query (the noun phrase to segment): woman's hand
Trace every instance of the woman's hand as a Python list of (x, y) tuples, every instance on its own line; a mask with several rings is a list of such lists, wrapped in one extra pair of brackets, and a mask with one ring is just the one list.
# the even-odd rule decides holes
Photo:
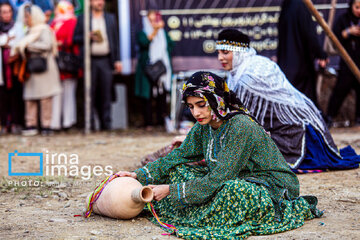
[(179, 136), (175, 136), (177, 137), (173, 138), (172, 143), (172, 145), (177, 147), (180, 146), (185, 139), (186, 137), (186, 135), (181, 135)]
[(317, 62), (321, 68), (325, 68), (329, 62), (329, 59), (318, 59)]
[(154, 200), (159, 201), (168, 196), (170, 192), (169, 191), (169, 185), (149, 185), (150, 189), (151, 187), (154, 193)]
[(360, 27), (356, 25), (354, 25), (350, 27), (343, 30), (342, 33), (343, 38), (347, 39), (350, 35), (356, 36), (360, 36)]
[(156, 26), (157, 24), (156, 28), (161, 29), (162, 27), (163, 29), (165, 25), (164, 21), (160, 20), (162, 21), (157, 22)]
[(119, 175), (119, 177), (131, 177), (135, 179), (137, 179), (137, 174), (134, 172), (122, 171), (120, 171), (115, 174)]
[(350, 34), (356, 36), (360, 36), (360, 27), (355, 25), (354, 25), (350, 27), (349, 30)]

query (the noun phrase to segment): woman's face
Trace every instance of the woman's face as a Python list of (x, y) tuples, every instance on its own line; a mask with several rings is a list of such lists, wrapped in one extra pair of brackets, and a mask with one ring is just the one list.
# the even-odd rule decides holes
[(354, 3), (352, 5), (352, 11), (355, 16), (359, 18), (360, 18), (360, 2), (358, 1), (354, 1)]
[(6, 23), (10, 23), (12, 20), (13, 14), (11, 6), (7, 4), (5, 4), (0, 7), (0, 13), (2, 22)]
[(31, 27), (32, 24), (31, 15), (29, 12), (25, 11), (24, 18), (25, 16), (25, 24), (29, 27)]
[(232, 67), (233, 53), (232, 51), (222, 50), (218, 50), (218, 59), (222, 65), (222, 66), (224, 69), (224, 70), (228, 71), (232, 70), (233, 66)]
[(186, 105), (189, 107), (192, 114), (197, 121), (202, 125), (209, 124), (212, 120), (211, 112), (204, 99), (200, 97), (190, 96), (186, 98)]
[(148, 16), (149, 21), (153, 28), (155, 28), (157, 24), (156, 14), (155, 12), (151, 12)]

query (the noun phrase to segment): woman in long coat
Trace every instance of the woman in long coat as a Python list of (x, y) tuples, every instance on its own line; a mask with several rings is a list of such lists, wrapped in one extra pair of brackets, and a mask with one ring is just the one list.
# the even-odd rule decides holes
[(36, 73), (30, 73), (30, 75), (24, 86), (24, 96), (26, 111), (25, 115), (26, 127), (27, 129), (23, 131), (23, 135), (35, 135), (38, 133), (37, 126), (37, 122), (38, 102), (40, 102), (41, 108), (41, 126), (43, 135), (49, 135), (52, 133), (50, 127), (52, 115), (52, 100), (53, 96), (60, 93), (62, 89), (61, 88), (58, 68), (55, 60), (55, 56), (57, 53), (57, 46), (54, 34), (50, 28), (46, 23), (45, 15), (39, 7), (35, 5), (29, 5), (24, 8), (25, 23), (29, 28), (27, 33), (23, 39), (17, 43), (14, 49), (14, 53), (18, 53), (25, 57), (27, 56), (27, 60), (31, 62), (31, 56), (37, 55), (46, 58), (47, 66), (46, 70), (44, 72)]

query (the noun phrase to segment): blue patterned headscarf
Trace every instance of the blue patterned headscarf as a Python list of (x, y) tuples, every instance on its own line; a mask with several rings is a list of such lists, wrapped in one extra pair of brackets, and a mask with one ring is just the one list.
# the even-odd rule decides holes
[(191, 96), (202, 97), (209, 106), (218, 119), (225, 120), (229, 119), (238, 114), (244, 114), (249, 116), (255, 120), (255, 118), (251, 116), (248, 110), (244, 106), (241, 101), (237, 98), (234, 92), (230, 91), (224, 79), (211, 72), (204, 72), (200, 71), (193, 74), (183, 86), (182, 93), (182, 98), (185, 103), (186, 101), (186, 97)]

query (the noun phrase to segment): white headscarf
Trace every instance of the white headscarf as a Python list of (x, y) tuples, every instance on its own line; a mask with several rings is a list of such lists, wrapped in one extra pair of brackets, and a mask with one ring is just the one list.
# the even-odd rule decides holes
[[(171, 81), (171, 77), (172, 75), (170, 62), (169, 55), (167, 49), (167, 42), (165, 32), (166, 31), (162, 28), (158, 30), (157, 34), (153, 39), (150, 44), (149, 51), (149, 55), (150, 63), (152, 64), (156, 62), (158, 60), (162, 60), (167, 70), (166, 73), (161, 76), (159, 82), (164, 86), (167, 91), (170, 91)], [(154, 30), (147, 16), (143, 16), (143, 30), (146, 34), (147, 36), (151, 34)]]
[[(248, 109), (258, 120), (262, 124), (264, 124), (264, 119), (267, 111), (270, 110), (270, 120), (274, 113), (281, 123), (286, 124), (294, 124), (299, 125), (310, 124), (322, 132), (326, 131), (326, 127), (323, 120), (320, 112), (316, 107), (313, 102), (295, 88), (288, 80), (276, 63), (265, 57), (257, 55), (255, 49), (251, 48), (246, 52), (233, 52), (233, 69), (230, 73), (229, 80), (229, 88), (234, 91), (243, 103)], [(272, 121), (269, 125), (272, 126)]]
[[(48, 29), (52, 37), (52, 46), (51, 51), (55, 56), (57, 53), (57, 44), (56, 39), (54, 34), (50, 28), (46, 23), (46, 19), (45, 15), (41, 9), (41, 8), (35, 5), (31, 5), (31, 21), (32, 25), (28, 30), (27, 34), (17, 42), (12, 50), (13, 51), (14, 49), (14, 53), (19, 53), (25, 56), (24, 52), (26, 48), (29, 44), (34, 42), (38, 40), (41, 35), (42, 31)], [(24, 9), (19, 10), (19, 14), (23, 14), (22, 16), (24, 16), (24, 11), (26, 9), (22, 8)]]

